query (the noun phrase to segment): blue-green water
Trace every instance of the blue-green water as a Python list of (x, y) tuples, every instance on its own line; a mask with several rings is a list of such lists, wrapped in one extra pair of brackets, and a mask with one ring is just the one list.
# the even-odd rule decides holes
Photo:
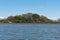
[(0, 24), (0, 40), (60, 40), (60, 24)]

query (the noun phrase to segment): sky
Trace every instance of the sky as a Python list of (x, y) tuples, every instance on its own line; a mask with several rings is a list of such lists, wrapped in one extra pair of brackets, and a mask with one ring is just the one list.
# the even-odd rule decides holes
[(51, 19), (56, 19), (60, 18), (60, 0), (0, 0), (0, 16), (1, 18), (11, 16), (12, 15), (13, 16), (21, 14), (24, 14), (29, 12), (34, 13), (36, 13), (40, 15), (43, 15)]

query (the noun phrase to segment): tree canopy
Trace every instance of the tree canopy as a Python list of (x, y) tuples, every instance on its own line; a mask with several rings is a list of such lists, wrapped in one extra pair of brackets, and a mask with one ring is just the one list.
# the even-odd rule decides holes
[(0, 21), (1, 22), (5, 23), (4, 22), (10, 23), (8, 22), (17, 23), (52, 23), (53, 21), (45, 16), (42, 16), (38, 14), (34, 13), (27, 13), (25, 14), (13, 16), (9, 16), (7, 19), (1, 20)]

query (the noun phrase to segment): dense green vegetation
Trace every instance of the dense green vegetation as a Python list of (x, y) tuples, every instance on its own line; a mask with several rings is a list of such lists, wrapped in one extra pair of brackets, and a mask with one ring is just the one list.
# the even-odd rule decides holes
[(50, 19), (45, 16), (40, 15), (35, 13), (28, 13), (26, 14), (19, 15), (13, 16), (9, 16), (8, 18), (1, 20), (0, 21), (2, 23), (10, 23), (8, 22), (13, 23), (54, 23), (54, 21)]

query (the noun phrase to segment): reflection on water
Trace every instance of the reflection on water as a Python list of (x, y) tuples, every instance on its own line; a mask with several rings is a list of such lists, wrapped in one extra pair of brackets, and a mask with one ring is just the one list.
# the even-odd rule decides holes
[(60, 25), (58, 24), (0, 24), (0, 40), (60, 40)]

